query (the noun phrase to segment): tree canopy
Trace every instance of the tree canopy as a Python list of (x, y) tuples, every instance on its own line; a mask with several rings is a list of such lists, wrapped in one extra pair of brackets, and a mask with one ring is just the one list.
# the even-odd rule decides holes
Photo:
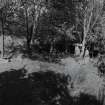
[[(65, 51), (63, 52), (67, 51), (69, 45), (71, 45), (70, 43), (74, 43), (72, 44), (78, 43), (82, 44), (82, 50), (81, 54), (82, 56), (84, 52), (85, 54), (85, 48), (88, 43), (89, 48), (91, 46), (90, 42), (99, 44), (100, 43), (102, 44), (104, 42), (104, 13), (105, 15), (104, 8), (104, 0), (98, 1), (100, 0), (8, 0), (1, 0), (0, 3), (0, 31), (2, 36), (3, 34), (3, 48), (2, 53), (4, 49), (4, 42), (5, 44), (4, 37), (6, 35), (15, 36), (20, 38), (25, 36), (26, 40), (26, 45), (29, 52), (32, 47), (32, 45), (35, 45), (36, 41), (40, 44), (40, 46), (45, 43), (49, 44), (49, 48), (47, 49), (51, 50), (52, 48), (52, 52), (58, 49), (55, 47), (59, 44), (58, 43), (62, 45), (60, 46), (65, 46)], [(100, 35), (103, 41), (100, 42), (100, 41), (99, 37)], [(60, 43), (64, 42), (63, 43), (63, 44)]]

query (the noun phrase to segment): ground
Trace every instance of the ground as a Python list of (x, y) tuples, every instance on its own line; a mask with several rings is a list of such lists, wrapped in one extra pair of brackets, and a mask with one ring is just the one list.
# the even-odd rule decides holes
[(17, 69), (17, 70), (24, 67), (28, 72), (29, 73), (40, 71), (44, 71), (49, 70), (57, 72), (64, 73), (66, 75), (70, 75), (71, 77), (70, 86), (68, 86), (70, 90), (71, 88), (71, 83), (73, 83), (73, 87), (71, 93), (73, 95), (77, 95), (81, 92), (82, 92), (93, 95), (98, 96), (99, 92), (100, 87), (101, 88), (103, 81), (102, 83), (102, 78), (99, 77), (97, 73), (97, 69), (93, 64), (91, 61), (86, 64), (80, 63), (81, 61), (82, 63), (82, 59), (80, 62), (80, 60), (78, 61), (74, 59), (76, 58), (68, 57), (60, 60), (62, 61), (58, 64), (45, 62), (33, 60), (28, 59), (30, 58), (25, 58), (23, 59), (18, 57), (14, 59), (10, 62), (0, 62), (0, 72), (8, 71), (12, 69)]

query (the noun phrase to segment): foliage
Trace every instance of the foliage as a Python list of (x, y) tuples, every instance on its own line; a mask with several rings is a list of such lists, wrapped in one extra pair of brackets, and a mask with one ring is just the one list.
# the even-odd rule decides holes
[[(7, 0), (4, 0), (4, 3), (2, 0), (0, 7), (0, 11), (2, 11), (4, 15), (0, 15), (0, 20), (1, 22), (3, 18), (4, 24), (4, 35), (16, 36), (17, 37), (21, 38), (25, 37), (26, 39), (26, 46), (31, 53), (30, 54), (37, 48), (31, 46), (37, 46), (38, 50), (41, 52), (45, 52), (49, 54), (56, 52), (57, 54), (60, 53), (71, 53), (74, 48), (70, 49), (72, 45), (73, 48), (75, 43), (82, 43), (83, 45), (83, 40), (85, 40), (84, 45), (88, 44), (88, 47), (91, 48), (91, 43), (97, 45), (99, 50), (99, 51), (103, 52), (104, 46), (104, 11), (102, 2), (95, 0), (44, 0), (9, 0), (7, 3)], [(0, 22), (0, 31), (2, 31), (2, 25)], [(84, 34), (86, 34), (86, 36), (84, 39)], [(5, 39), (4, 42), (5, 44)]]
[(40, 72), (29, 74), (28, 77), (24, 77), (26, 76), (25, 73), (26, 72), (23, 68), (22, 70), (16, 71), (5, 72), (0, 75), (1, 81), (0, 80), (1, 84), (0, 95), (1, 93), (0, 103), (4, 105), (4, 104), (11, 105), (9, 104), (22, 105), (26, 105), (24, 104), (31, 105), (35, 104), (39, 105), (43, 105), (48, 104), (48, 105), (55, 104), (64, 105), (64, 103), (69, 104), (72, 102), (70, 97), (67, 91), (67, 78), (65, 76), (58, 74), (56, 74), (52, 72)]
[(7, 71), (0, 74), (0, 104), (5, 105), (5, 104), (8, 105), (14, 104), (17, 105), (35, 105), (33, 104), (40, 105), (77, 105), (84, 105), (82, 104), (89, 105), (101, 105), (96, 99), (94, 96), (88, 95), (81, 93), (80, 97), (71, 97), (69, 93), (67, 85), (68, 85), (68, 77), (67, 77), (63, 74), (57, 73), (51, 72), (53, 71), (40, 72), (36, 72), (29, 74), (28, 75), (25, 69), (21, 69), (19, 70), (12, 70), (7, 72)]
[(82, 27), (82, 29), (81, 27), (83, 33), (82, 40), (82, 49), (81, 56), (83, 56), (85, 52), (85, 47), (87, 46), (85, 46), (87, 41), (86, 38), (89, 34), (93, 33), (94, 28), (99, 25), (100, 19), (101, 16), (103, 11), (102, 12), (103, 6), (103, 0), (102, 2), (97, 0), (88, 0), (82, 1), (82, 0), (79, 2), (77, 2), (77, 7), (76, 5), (77, 11), (77, 27), (78, 25)]

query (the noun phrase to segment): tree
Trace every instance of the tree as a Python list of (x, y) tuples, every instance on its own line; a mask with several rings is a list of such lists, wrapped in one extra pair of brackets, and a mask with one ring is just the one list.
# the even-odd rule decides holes
[(41, 15), (45, 12), (46, 12), (46, 4), (45, 6), (46, 2), (45, 0), (21, 0), (20, 5), (20, 10), (23, 10), (25, 22), (26, 30), (27, 36), (26, 34), (27, 44), (27, 48), (29, 52), (31, 48), (31, 42), (34, 43), (34, 39), (36, 32), (39, 22), (39, 19)]
[(33, 22), (32, 27), (33, 25), (32, 34), (31, 40), (34, 45), (34, 40), (39, 23), (40, 19), (40, 18), (43, 14), (44, 13), (48, 12), (47, 11), (47, 9), (46, 0), (33, 0), (33, 5), (34, 3), (33, 8), (33, 15), (32, 13), (33, 18)]
[(1, 27), (1, 31), (2, 39), (2, 43), (1, 47), (2, 45), (1, 50), (1, 58), (5, 57), (4, 56), (4, 41), (5, 27), (6, 19), (7, 15), (7, 11), (9, 7), (9, 5), (10, 5), (12, 1), (11, 0), (7, 1), (9, 0), (1, 0), (0, 3), (0, 13), (1, 17), (0, 15)]
[(83, 32), (82, 48), (82, 51), (80, 56), (83, 57), (84, 57), (85, 53), (86, 38), (92, 31), (95, 26), (97, 23), (102, 13), (103, 4), (103, 0), (99, 1), (100, 0), (80, 0), (82, 1), (77, 3), (79, 4), (75, 7), (78, 9), (77, 12), (78, 10), (79, 24), (81, 24), (81, 25)]
[[(45, 32), (45, 36), (44, 36), (46, 43), (49, 39), (50, 46), (51, 44), (50, 49), (51, 54), (53, 52), (53, 48), (55, 50), (53, 45), (58, 42), (60, 41), (58, 40), (63, 40), (65, 43), (62, 43), (61, 46), (64, 45), (66, 50), (67, 47), (66, 44), (67, 46), (66, 42), (70, 39), (73, 39), (74, 41), (74, 37), (76, 37), (71, 34), (73, 32), (70, 32), (74, 29), (74, 25), (75, 23), (74, 18), (71, 18), (75, 15), (74, 12), (75, 12), (73, 8), (74, 8), (74, 5), (72, 1), (68, 0), (64, 0), (60, 1), (56, 0), (48, 0), (48, 5), (47, 3), (48, 7), (47, 5), (48, 8), (48, 12), (46, 14), (45, 13), (43, 17), (41, 17), (40, 25), (39, 28), (40, 26), (39, 32), (42, 38), (42, 33), (44, 35)], [(41, 30), (44, 32), (41, 33), (40, 29)], [(69, 4), (71, 5), (68, 5)]]

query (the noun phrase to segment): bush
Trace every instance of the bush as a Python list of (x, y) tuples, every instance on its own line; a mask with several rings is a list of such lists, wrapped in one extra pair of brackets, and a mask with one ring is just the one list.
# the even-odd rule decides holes
[(89, 95), (83, 94), (82, 93), (80, 97), (71, 97), (69, 93), (70, 93), (67, 87), (68, 85), (68, 77), (63, 74), (57, 73), (52, 72), (52, 71), (41, 72), (36, 72), (29, 74), (28, 75), (25, 69), (21, 69), (19, 70), (13, 70), (4, 72), (0, 74), (0, 105), (100, 105), (96, 99), (95, 97)]
[(0, 74), (0, 104), (3, 105), (35, 105), (33, 104), (40, 105), (65, 105), (65, 102), (68, 105), (72, 102), (72, 100), (69, 95), (69, 93), (67, 87), (67, 77), (63, 75), (57, 74), (53, 72), (49, 71), (50, 72), (36, 72), (28, 75), (27, 77), (26, 72), (24, 69), (22, 69), (17, 71), (15, 70), (13, 70), (9, 72), (6, 71), (6, 72)]

